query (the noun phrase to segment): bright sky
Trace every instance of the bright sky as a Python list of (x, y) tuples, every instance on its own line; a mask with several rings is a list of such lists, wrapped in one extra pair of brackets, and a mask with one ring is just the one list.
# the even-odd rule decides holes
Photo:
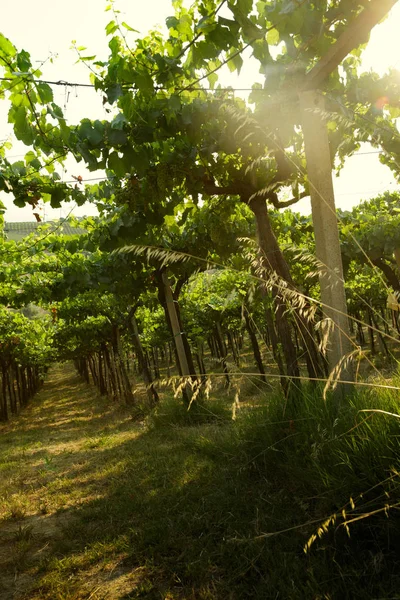
[[(58, 80), (88, 83), (88, 71), (82, 64), (75, 64), (77, 58), (74, 51), (70, 49), (72, 40), (88, 48), (87, 55), (95, 54), (102, 59), (108, 55), (107, 39), (103, 30), (112, 17), (112, 12), (103, 12), (107, 3), (100, 0), (40, 0), (34, 4), (31, 0), (6, 1), (2, 11), (1, 32), (12, 41), (17, 48), (29, 51), (33, 60), (38, 60), (38, 65), (52, 54), (57, 56), (53, 63), (47, 62), (42, 68), (44, 79)], [(359, 154), (349, 158), (339, 178), (334, 179), (337, 206), (345, 209), (387, 190), (400, 189), (388, 168), (380, 163), (378, 156), (370, 147), (366, 146), (361, 149)], [(386, 21), (374, 29), (369, 45), (364, 54), (363, 69), (372, 69), (382, 75), (391, 66), (400, 68), (400, 3), (397, 3)], [(117, 0), (116, 6), (121, 12), (120, 18), (143, 33), (157, 25), (163, 26), (166, 17), (172, 13), (170, 0)], [(56, 102), (65, 107), (68, 120), (74, 124), (84, 117), (106, 119), (101, 99), (92, 88), (54, 88)], [(263, 81), (253, 68), (244, 68), (239, 77), (223, 74), (223, 83), (238, 87), (250, 87), (255, 80)], [(6, 221), (34, 221), (30, 206), (23, 209), (15, 207), (9, 195), (5, 194), (0, 197), (7, 206)], [(91, 205), (78, 208), (66, 205), (56, 211), (45, 205), (45, 220), (66, 216), (71, 210), (74, 215), (94, 214), (94, 209)], [(11, 131), (7, 121), (7, 106), (0, 103), (0, 139), (5, 138)], [(70, 181), (72, 175), (87, 174), (80, 164), (77, 168), (70, 162), (65, 178)], [(24, 154), (27, 150), (22, 144), (16, 143), (10, 153), (17, 160), (18, 155)], [(309, 200), (304, 199), (292, 208), (306, 213), (310, 212)], [(92, 172), (86, 177), (95, 177)]]

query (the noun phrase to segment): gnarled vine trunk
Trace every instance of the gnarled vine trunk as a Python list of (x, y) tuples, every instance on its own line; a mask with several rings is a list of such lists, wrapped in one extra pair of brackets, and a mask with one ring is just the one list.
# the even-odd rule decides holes
[[(267, 279), (267, 273), (275, 273), (287, 283), (287, 288), (291, 293), (297, 291), (293, 282), (288, 265), (280, 248), (272, 228), (265, 200), (261, 198), (254, 198), (248, 203), (255, 216), (256, 221), (258, 242), (262, 256), (263, 272), (263, 278)], [(287, 313), (287, 301), (284, 290), (278, 283), (272, 282), (270, 286), (274, 300), (275, 308), (275, 326), (278, 340), (271, 340), (274, 346), (274, 355), (278, 356), (280, 352), (277, 342), (281, 343), (283, 358), (286, 366), (285, 373), (282, 373), (282, 362), (277, 360), (282, 374), (287, 377), (288, 381), (284, 386), (286, 393), (291, 377), (298, 379), (300, 375), (295, 345), (292, 338), (290, 322)], [(313, 379), (322, 376), (323, 372), (321, 361), (322, 358), (317, 348), (311, 323), (306, 320), (303, 314), (294, 307), (293, 311), (301, 336), (309, 377)]]

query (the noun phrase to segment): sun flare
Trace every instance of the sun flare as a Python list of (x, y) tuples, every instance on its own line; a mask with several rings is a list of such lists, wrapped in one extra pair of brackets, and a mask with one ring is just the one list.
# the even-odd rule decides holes
[(391, 68), (400, 68), (400, 39), (398, 33), (400, 26), (400, 4), (397, 4), (390, 13), (387, 19), (373, 29), (368, 45), (363, 55), (362, 66), (364, 70), (372, 70), (382, 75)]

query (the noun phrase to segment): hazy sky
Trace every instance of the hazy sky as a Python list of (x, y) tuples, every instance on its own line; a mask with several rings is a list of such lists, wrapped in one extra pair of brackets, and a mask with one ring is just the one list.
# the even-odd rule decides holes
[[(26, 49), (39, 64), (53, 54), (58, 56), (53, 63), (47, 62), (43, 69), (43, 78), (60, 81), (88, 82), (88, 71), (82, 64), (76, 64), (76, 53), (70, 49), (72, 40), (87, 47), (89, 56), (95, 54), (100, 58), (106, 58), (108, 53), (107, 39), (103, 30), (112, 17), (112, 12), (103, 12), (107, 3), (100, 0), (40, 0), (34, 3), (30, 0), (20, 0), (12, 2), (8, 0), (2, 8), (1, 32), (11, 40), (18, 49)], [(339, 178), (334, 179), (337, 207), (349, 208), (361, 200), (374, 196), (388, 189), (400, 189), (386, 166), (380, 164), (377, 153), (371, 154), (372, 149), (365, 145), (358, 155), (349, 158)], [(391, 65), (400, 68), (400, 39), (398, 32), (400, 25), (400, 2), (392, 11), (390, 17), (373, 31), (369, 45), (364, 54), (364, 70), (372, 69), (383, 74)], [(144, 33), (156, 25), (163, 26), (166, 17), (172, 13), (170, 0), (117, 0), (116, 6), (122, 13), (120, 19)], [(106, 119), (100, 96), (92, 89), (58, 87), (54, 89), (56, 102), (65, 107), (67, 119), (74, 124), (84, 117)], [(223, 83), (238, 87), (250, 87), (255, 80), (263, 81), (261, 77), (251, 65), (243, 69), (239, 77), (230, 75), (226, 72), (221, 75)], [(16, 208), (7, 194), (0, 196), (7, 206), (6, 221), (34, 220), (30, 207), (23, 209)], [(94, 214), (91, 206), (76, 208), (66, 205), (60, 210), (53, 210), (46, 204), (45, 215), (46, 219), (63, 217), (73, 209), (73, 215)], [(7, 103), (0, 103), (0, 139), (4, 138), (12, 131), (7, 123)], [(76, 174), (74, 165), (70, 162), (65, 177), (69, 180), (72, 174), (85, 176), (85, 172), (80, 165)], [(23, 155), (27, 150), (22, 144), (15, 144), (9, 156)], [(309, 213), (309, 201), (305, 199), (292, 208)], [(88, 177), (97, 176), (91, 172)]]

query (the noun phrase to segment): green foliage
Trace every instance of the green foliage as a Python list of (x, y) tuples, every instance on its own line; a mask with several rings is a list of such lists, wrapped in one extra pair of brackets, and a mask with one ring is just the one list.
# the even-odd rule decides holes
[(55, 307), (57, 318), (57, 325), (55, 333), (55, 345), (58, 351), (58, 357), (62, 360), (70, 360), (88, 356), (100, 350), (102, 346), (112, 338), (113, 325), (118, 319), (118, 310), (116, 301), (113, 296), (104, 294), (100, 295), (91, 290), (73, 297), (68, 297)]
[[(276, 94), (301, 82), (304, 75), (331, 46), (362, 8), (362, 3), (352, 0), (346, 3), (346, 8), (315, 3), (311, 12), (304, 3), (297, 4), (291, 1), (269, 3), (247, 1), (222, 3), (206, 0), (185, 9), (180, 3), (173, 4), (174, 14), (167, 19), (168, 34), (164, 37), (157, 31), (128, 42), (127, 35), (137, 32), (128, 24), (120, 21), (117, 9), (106, 28), (110, 51), (107, 62), (83, 54), (85, 47), (76, 48), (81, 60), (92, 67), (91, 81), (104, 96), (105, 104), (115, 105), (110, 122), (84, 118), (80, 124), (67, 126), (61, 108), (55, 105), (49, 85), (39, 82), (40, 72), (33, 70), (27, 51), (18, 52), (9, 40), (2, 38), (4, 80), (1, 89), (10, 102), (9, 120), (13, 123), (17, 137), (33, 148), (36, 174), (27, 172), (27, 164), (21, 165), (31, 180), (29, 185), (12, 173), (17, 167), (4, 161), (4, 191), (13, 192), (19, 205), (42, 198), (56, 206), (68, 198), (82, 203), (85, 198), (93, 199), (91, 192), (55, 182), (54, 176), (42, 175), (46, 168), (51, 174), (55, 164), (62, 164), (68, 153), (85, 162), (90, 170), (107, 169), (108, 176), (123, 180), (121, 187), (125, 192), (125, 203), (135, 212), (143, 205), (144, 220), (160, 224), (165, 215), (171, 215), (184, 198), (191, 197), (196, 206), (200, 192), (207, 202), (211, 196), (238, 196), (246, 202), (255, 192), (278, 206), (277, 191), (287, 184), (296, 188), (295, 199), (308, 184), (304, 171), (303, 141), (299, 128), (299, 113), (289, 98), (286, 104), (276, 100)], [(394, 114), (373, 114), (373, 103), (382, 91), (374, 74), (357, 74), (360, 51), (357, 47), (344, 63), (345, 79), (334, 69), (324, 87), (333, 98), (328, 109), (333, 153), (338, 152), (341, 158), (354, 151), (361, 140), (377, 142), (374, 125), (383, 123), (395, 139)], [(213, 89), (217, 83), (219, 69), (226, 63), (231, 70), (241, 71), (243, 60), (241, 53), (249, 46), (265, 78), (264, 88), (257, 84), (251, 98), (253, 110), (230, 92), (216, 88), (216, 94), (208, 94), (201, 82), (207, 78)], [(394, 140), (382, 137), (387, 162), (395, 150)], [(398, 86), (395, 76), (386, 76), (385, 97)], [(359, 118), (371, 119), (372, 125), (359, 129)], [(359, 117), (350, 115), (356, 105)]]
[(140, 337), (142, 344), (145, 349), (149, 349), (153, 347), (163, 347), (171, 338), (171, 334), (166, 323), (164, 310), (159, 305), (157, 308), (149, 306), (142, 306), (137, 309), (136, 315), (142, 329)]
[(53, 346), (53, 339), (54, 331), (49, 318), (31, 320), (20, 313), (0, 306), (0, 358), (4, 365), (16, 363), (24, 367), (38, 367), (42, 374), (55, 358), (55, 354)]
[(252, 283), (249, 274), (227, 269), (220, 270), (214, 269), (196, 275), (188, 282), (182, 301), (182, 311), (184, 320), (187, 325), (189, 338), (196, 343), (203, 343), (213, 331), (217, 322), (223, 323), (228, 329), (239, 330), (241, 326), (242, 308), (248, 290)]
[(368, 259), (372, 262), (383, 258), (387, 260), (391, 257), (396, 249), (400, 247), (400, 195), (396, 192), (388, 192), (371, 200), (366, 201), (349, 211), (340, 214), (342, 224), (341, 229), (344, 251), (353, 260), (357, 259), (360, 263), (368, 263)]

